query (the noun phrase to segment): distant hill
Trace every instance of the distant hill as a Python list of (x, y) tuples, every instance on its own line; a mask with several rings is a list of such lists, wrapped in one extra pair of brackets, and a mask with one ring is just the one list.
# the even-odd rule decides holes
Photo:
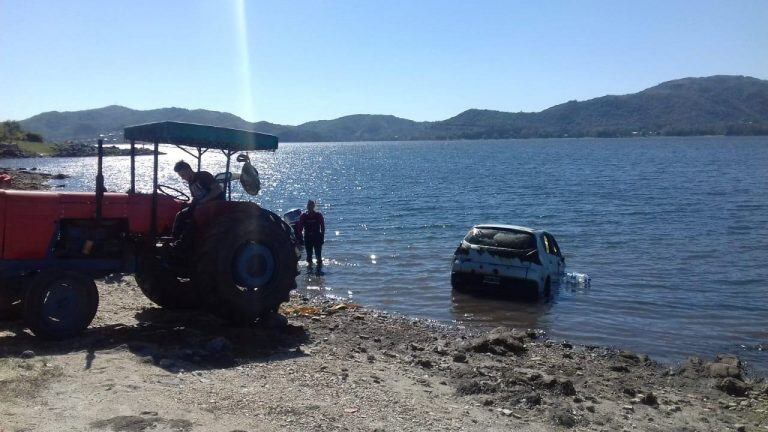
[(428, 135), (426, 131), (428, 122), (418, 122), (389, 115), (373, 115), (359, 114), (347, 116), (332, 120), (325, 120), (308, 122), (295, 127), (299, 130), (313, 133), (322, 138), (322, 141), (370, 141), (393, 140), (407, 140), (423, 138)]
[(351, 115), (332, 120), (313, 121), (296, 126), (281, 125), (265, 122), (250, 123), (233, 114), (199, 109), (167, 108), (142, 111), (119, 106), (72, 112), (46, 112), (20, 122), (24, 129), (42, 134), (47, 140), (92, 139), (100, 134), (119, 133), (124, 126), (166, 120), (182, 121), (258, 131), (277, 135), (284, 142), (411, 140), (422, 139), (472, 139), (558, 137), (616, 137), (646, 135), (768, 135), (768, 81), (745, 76), (713, 76), (702, 78), (687, 78), (666, 82), (634, 94), (605, 96), (585, 101), (570, 101), (536, 113), (512, 113), (488, 110), (471, 109), (449, 119), (433, 122), (419, 122), (388, 115)]
[(256, 126), (266, 133), (279, 133), (284, 132), (285, 127), (265, 122), (253, 124), (233, 114), (199, 109), (191, 110), (180, 108), (166, 108), (142, 111), (115, 105), (102, 108), (68, 112), (51, 111), (36, 115), (20, 122), (22, 127), (37, 131), (44, 136), (46, 140), (57, 141), (76, 139), (91, 139), (103, 134), (121, 131), (126, 126), (161, 121), (180, 121), (212, 125), (240, 129), (250, 129)]

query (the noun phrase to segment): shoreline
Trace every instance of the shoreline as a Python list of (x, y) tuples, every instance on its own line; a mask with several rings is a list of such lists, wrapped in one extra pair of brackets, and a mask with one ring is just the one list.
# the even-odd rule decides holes
[[(683, 367), (693, 358), (707, 364), (707, 358), (715, 362), (718, 355), (728, 355), (739, 359), (739, 365), (740, 375), (755, 381), (768, 383), (768, 369), (755, 367), (754, 363), (744, 359), (743, 351), (715, 350), (711, 352), (685, 354), (684, 357), (669, 359), (660, 359), (644, 352), (640, 349), (634, 349), (617, 345), (608, 345), (597, 343), (582, 343), (566, 338), (551, 337), (546, 330), (536, 327), (528, 330), (534, 330), (542, 340), (555, 345), (570, 345), (589, 350), (599, 350), (617, 355), (621, 353), (636, 353), (661, 368), (670, 371), (676, 371)], [(480, 325), (453, 321), (449, 322), (405, 314), (400, 312), (374, 308), (360, 304), (359, 307), (372, 313), (384, 314), (393, 318), (411, 321), (420, 321), (423, 325), (434, 327), (436, 332), (443, 330), (460, 332), (470, 334), (480, 334), (504, 328), (518, 330), (523, 327), (512, 327), (501, 324), (496, 325), (488, 323)], [(320, 293), (318, 297), (333, 302), (340, 301), (340, 298), (328, 297)]]
[(17, 321), (0, 334), (0, 427), (57, 430), (175, 430), (315, 430), (322, 428), (350, 430), (621, 430), (764, 430), (768, 425), (768, 387), (763, 379), (746, 377), (737, 358), (725, 354), (710, 362), (692, 359), (676, 369), (661, 365), (642, 354), (547, 340), (541, 331), (529, 329), (497, 329), (487, 333), (390, 314), (323, 297), (311, 298), (296, 293), (282, 309), (290, 323), (285, 327), (234, 328), (204, 313), (161, 310), (145, 299), (130, 276), (111, 282), (97, 281), (102, 301), (95, 321), (82, 337), (60, 342), (44, 342), (29, 335)]
[[(69, 177), (63, 173), (55, 174), (39, 171), (37, 167), (25, 168), (10, 168), (1, 166), (3, 160), (0, 160), (0, 175), (5, 174), (10, 174), (13, 179), (9, 184), (4, 182), (0, 178), (0, 190), (20, 190), (35, 191), (58, 190), (55, 188), (65, 187), (66, 185), (59, 182), (52, 182), (52, 180), (63, 180)], [(764, 367), (756, 367), (750, 361), (752, 355), (747, 350), (765, 351), (766, 345), (762, 343), (746, 346), (742, 345), (742, 350), (735, 353), (743, 356), (747, 359), (744, 368), (751, 376), (768, 378), (768, 370)], [(696, 354), (680, 354), (674, 358), (664, 359), (659, 363), (671, 367), (678, 366), (685, 361), (685, 356), (698, 355)], [(618, 350), (625, 349), (620, 345), (613, 345), (605, 347), (614, 350)], [(716, 354), (715, 349), (712, 352), (702, 351), (698, 354), (703, 356)], [(493, 328), (492, 324), (484, 324), (478, 328), (485, 329)], [(475, 327), (476, 325), (465, 323), (468, 327)]]
[[(97, 157), (97, 147), (88, 145), (63, 145), (55, 143), (42, 143), (21, 142), (19, 143), (0, 143), (0, 161), (3, 159), (28, 159), (60, 157), (62, 158), (79, 157)], [(103, 148), (103, 157), (124, 156), (130, 156), (130, 148), (121, 148), (114, 145), (105, 145)], [(154, 150), (142, 147), (135, 147), (135, 156), (153, 156)], [(159, 156), (166, 153), (158, 152)]]
[[(0, 180), (0, 190), (48, 191), (60, 187), (64, 187), (64, 184), (53, 184), (50, 180), (63, 180), (69, 177), (64, 174), (52, 174), (40, 171), (36, 168), (9, 168), (0, 166), (0, 175), (8, 173), (14, 178), (10, 184), (4, 183)], [(743, 365), (743, 369), (750, 377), (768, 379), (768, 371), (761, 368), (756, 368), (748, 361)], [(459, 327), (466, 326), (468, 330), (476, 329), (481, 331), (491, 329), (495, 326), (488, 324), (479, 327), (478, 325), (441, 322), (435, 321), (436, 325), (443, 326), (455, 326)], [(685, 362), (684, 358), (662, 361), (657, 361), (661, 366), (668, 367), (678, 367)], [(419, 319), (428, 322), (433, 322), (426, 318), (413, 317), (396, 312), (388, 311), (378, 311), (380, 312), (400, 316), (406, 319)], [(598, 345), (604, 349), (615, 351), (620, 351), (625, 349), (617, 345), (610, 346)], [(700, 356), (713, 355), (717, 354), (715, 352), (704, 354)], [(696, 356), (693, 354), (689, 354), (686, 357)]]

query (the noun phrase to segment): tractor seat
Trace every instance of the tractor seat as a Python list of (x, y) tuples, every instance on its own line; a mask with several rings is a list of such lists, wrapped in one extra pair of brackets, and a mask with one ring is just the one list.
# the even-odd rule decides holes
[(238, 180), (240, 176), (239, 173), (225, 172), (215, 174), (214, 179), (215, 181), (223, 186), (225, 186), (233, 180)]

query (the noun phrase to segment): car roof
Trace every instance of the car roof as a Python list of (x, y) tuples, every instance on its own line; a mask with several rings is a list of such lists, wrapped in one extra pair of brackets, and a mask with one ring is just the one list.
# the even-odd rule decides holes
[(124, 127), (124, 136), (126, 140), (164, 143), (185, 146), (197, 147), (206, 149), (210, 148), (233, 152), (239, 151), (274, 150), (278, 148), (278, 140), (276, 136), (250, 131), (189, 123), (164, 121), (160, 122)]
[(543, 230), (536, 229), (525, 227), (513, 225), (503, 224), (480, 224), (473, 227), (474, 228), (487, 229), (510, 230), (518, 231), (523, 232), (534, 234), (543, 232)]

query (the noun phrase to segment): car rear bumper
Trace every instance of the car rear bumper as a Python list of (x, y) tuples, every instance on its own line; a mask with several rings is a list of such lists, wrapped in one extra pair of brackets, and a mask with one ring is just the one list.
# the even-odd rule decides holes
[(540, 293), (540, 287), (538, 281), (523, 278), (519, 278), (472, 273), (452, 272), (451, 277), (451, 282), (453, 287), (458, 290), (483, 292), (496, 294), (517, 295), (528, 297), (537, 297)]

